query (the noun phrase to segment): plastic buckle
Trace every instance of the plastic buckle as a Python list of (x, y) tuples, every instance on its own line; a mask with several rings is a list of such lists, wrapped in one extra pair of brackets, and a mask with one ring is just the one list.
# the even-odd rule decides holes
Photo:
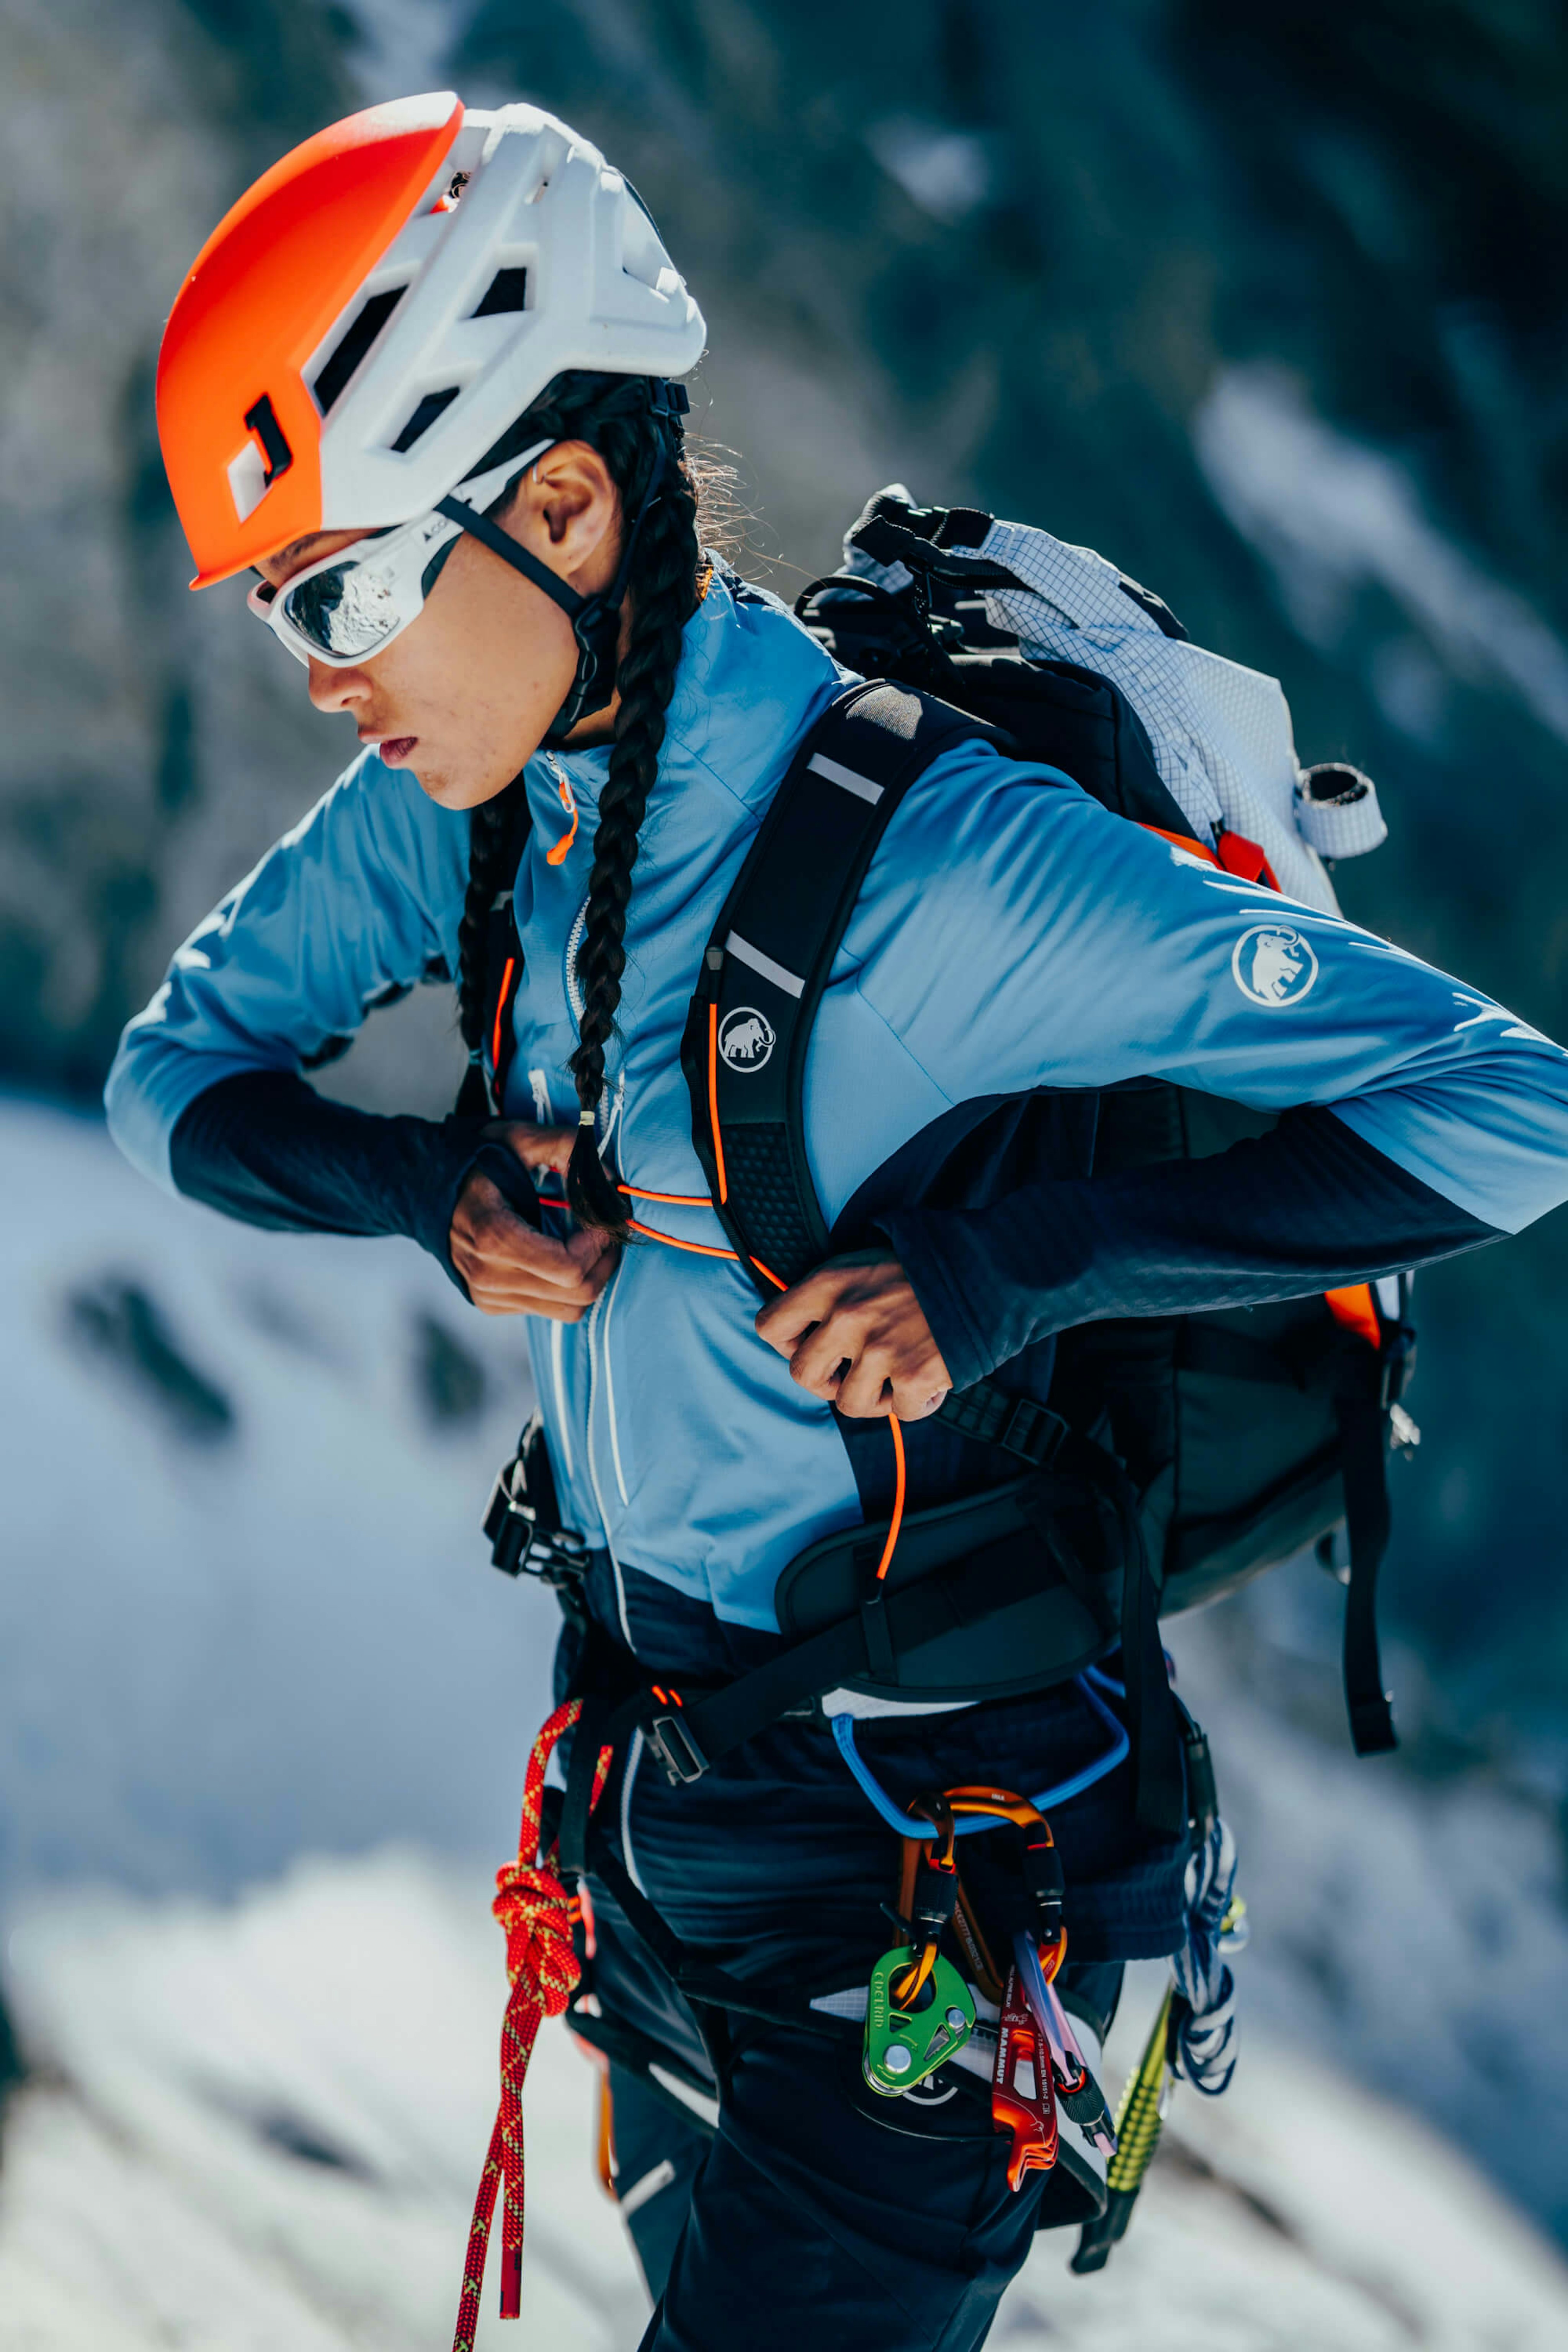
[(670, 1787), (690, 1785), (702, 1777), (710, 1766), (691, 1732), (678, 1714), (658, 1716), (646, 1727), (645, 1738), (658, 1759)]
[(495, 1479), (484, 1515), (483, 1530), (491, 1546), (492, 1565), (513, 1578), (526, 1572), (555, 1584), (582, 1575), (588, 1549), (584, 1538), (570, 1530), (541, 1527), (537, 1507), (526, 1500), (527, 1469), (521, 1453), (505, 1465)]
[(1045, 1468), (1053, 1460), (1068, 1433), (1067, 1421), (1033, 1399), (1018, 1398), (995, 1441), (1005, 1448), (1029, 1459), (1037, 1468)]

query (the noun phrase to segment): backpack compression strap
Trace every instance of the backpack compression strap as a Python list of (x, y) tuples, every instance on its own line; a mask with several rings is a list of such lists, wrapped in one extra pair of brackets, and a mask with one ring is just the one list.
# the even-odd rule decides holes
[(942, 752), (963, 739), (1001, 740), (995, 730), (941, 701), (900, 686), (878, 682), (851, 688), (834, 702), (808, 733), (778, 790), (707, 947), (683, 1041), (682, 1065), (693, 1103), (693, 1141), (726, 1233), (764, 1297), (774, 1294), (757, 1265), (788, 1286), (822, 1262), (829, 1236), (804, 1150), (803, 1096), (805, 1056), (821, 998), (874, 852), (904, 793)]

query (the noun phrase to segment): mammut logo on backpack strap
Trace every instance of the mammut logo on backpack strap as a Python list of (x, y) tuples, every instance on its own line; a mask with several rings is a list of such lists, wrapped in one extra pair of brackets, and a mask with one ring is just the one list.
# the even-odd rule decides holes
[(718, 1051), (724, 1064), (731, 1069), (745, 1072), (760, 1070), (769, 1060), (777, 1039), (773, 1028), (765, 1016), (753, 1007), (739, 1007), (728, 1013), (719, 1030)]

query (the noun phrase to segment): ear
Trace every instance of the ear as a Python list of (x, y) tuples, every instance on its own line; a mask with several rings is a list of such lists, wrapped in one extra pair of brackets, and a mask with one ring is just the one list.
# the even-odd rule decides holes
[(584, 440), (554, 443), (525, 473), (501, 521), (508, 532), (544, 560), (583, 593), (592, 593), (612, 579), (618, 552), (620, 497), (603, 456)]

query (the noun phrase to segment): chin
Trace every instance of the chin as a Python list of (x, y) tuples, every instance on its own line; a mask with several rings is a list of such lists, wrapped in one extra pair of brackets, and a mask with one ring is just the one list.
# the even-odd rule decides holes
[(454, 810), (463, 810), (472, 805), (473, 795), (465, 789), (461, 782), (440, 772), (415, 767), (410, 771), (426, 796), (440, 806)]

